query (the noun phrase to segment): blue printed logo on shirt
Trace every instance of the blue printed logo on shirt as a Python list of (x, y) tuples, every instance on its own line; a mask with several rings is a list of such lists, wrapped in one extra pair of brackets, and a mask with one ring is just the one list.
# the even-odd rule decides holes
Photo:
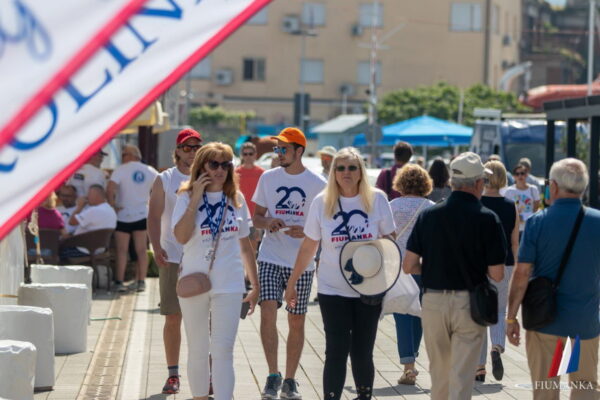
[[(331, 242), (344, 242), (348, 240), (349, 233), (352, 240), (368, 240), (373, 238), (373, 235), (366, 230), (369, 228), (369, 221), (368, 216), (364, 211), (355, 209), (348, 212), (340, 211), (333, 216), (333, 220), (340, 222), (331, 233)], [(347, 227), (350, 232), (347, 232), (346, 227)]]
[(302, 209), (304, 208), (306, 201), (306, 194), (300, 187), (289, 187), (281, 186), (276, 191), (277, 194), (284, 194), (282, 196), (275, 206), (276, 211), (275, 212), (276, 215), (285, 215), (304, 216), (304, 212)]
[(145, 176), (143, 172), (141, 171), (135, 171), (133, 174), (132, 178), (135, 183), (143, 183), (145, 180)]

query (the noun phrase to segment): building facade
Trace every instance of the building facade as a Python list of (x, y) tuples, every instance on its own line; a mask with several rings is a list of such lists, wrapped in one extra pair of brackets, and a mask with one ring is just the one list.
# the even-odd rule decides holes
[[(373, 2), (366, 0), (276, 0), (256, 15), (209, 56), (191, 71), (188, 86), (192, 105), (218, 105), (231, 110), (254, 110), (257, 116), (255, 123), (278, 124), (294, 122), (294, 94), (303, 91), (311, 96), (310, 103), (301, 111), (310, 116), (311, 124), (322, 122), (343, 113), (364, 112), (371, 78), (371, 30), (373, 25), (380, 43), (374, 70), (378, 96), (400, 89), (433, 84), (441, 80), (465, 88), (478, 82), (496, 87), (504, 71), (519, 62), (519, 45), (521, 30), (521, 0), (381, 0)], [(186, 87), (184, 82), (180, 82), (180, 88)]]

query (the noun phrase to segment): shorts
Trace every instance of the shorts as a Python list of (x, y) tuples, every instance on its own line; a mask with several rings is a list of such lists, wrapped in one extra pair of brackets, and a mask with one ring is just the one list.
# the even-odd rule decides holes
[[(292, 269), (287, 267), (265, 262), (259, 261), (259, 276), (260, 292), (259, 305), (262, 301), (269, 300), (276, 300), (278, 304), (278, 308), (282, 306), (283, 302), (283, 294), (291, 275)], [(297, 283), (297, 305), (292, 309), (287, 306), (285, 309), (292, 314), (306, 314), (311, 290), (314, 271), (305, 271), (300, 277)]]
[(264, 233), (264, 231), (263, 229), (259, 229), (252, 226), (250, 227), (250, 231), (249, 238), (253, 241), (261, 241)]
[(158, 266), (159, 274), (160, 304), (160, 315), (167, 315), (181, 313), (178, 297), (176, 293), (176, 289), (178, 278), (179, 264), (169, 263), (166, 267)]
[(147, 230), (147, 220), (145, 217), (144, 219), (132, 222), (125, 222), (117, 221), (116, 231), (122, 232), (130, 234), (135, 231), (143, 231)]

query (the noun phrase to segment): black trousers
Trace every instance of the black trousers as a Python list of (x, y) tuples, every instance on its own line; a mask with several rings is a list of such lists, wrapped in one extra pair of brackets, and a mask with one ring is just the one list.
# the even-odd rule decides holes
[(324, 325), (326, 340), (326, 346), (325, 363), (323, 376), (324, 400), (337, 400), (341, 398), (346, 376), (346, 366), (348, 354), (350, 354), (353, 376), (358, 393), (371, 394), (374, 378), (373, 351), (381, 309), (381, 305), (374, 306), (366, 305), (358, 298), (352, 298), (319, 294), (318, 298)]

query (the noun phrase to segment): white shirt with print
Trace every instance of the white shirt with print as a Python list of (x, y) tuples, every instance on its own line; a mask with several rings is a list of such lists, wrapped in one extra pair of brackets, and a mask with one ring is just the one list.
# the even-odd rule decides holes
[[(78, 214), (74, 215), (79, 224), (73, 234), (77, 235), (97, 230), (106, 229), (115, 229), (117, 224), (117, 216), (113, 208), (106, 202), (96, 205), (89, 205)], [(77, 249), (85, 253), (88, 253), (87, 249), (80, 247)], [(97, 254), (104, 252), (105, 248), (101, 248), (96, 251)]]
[(68, 180), (67, 184), (74, 186), (76, 189), (78, 198), (87, 196), (89, 188), (92, 185), (97, 184), (103, 187), (106, 187), (106, 177), (104, 171), (90, 164), (85, 164), (80, 168), (78, 169), (72, 177)]
[(161, 247), (167, 252), (167, 261), (171, 263), (180, 263), (183, 251), (183, 247), (175, 238), (173, 233), (171, 220), (177, 199), (177, 192), (183, 182), (189, 180), (189, 175), (182, 174), (177, 167), (172, 167), (159, 174), (164, 192), (164, 209), (161, 218), (161, 234), (160, 241)]
[(77, 207), (76, 206), (70, 207), (66, 207), (61, 205), (56, 207), (57, 210), (61, 215), (65, 225), (65, 228), (68, 233), (73, 234), (77, 228), (77, 226), (75, 225), (71, 225), (69, 224), (69, 220), (71, 216)]
[(149, 197), (155, 179), (158, 173), (154, 168), (138, 161), (132, 161), (121, 165), (114, 170), (110, 179), (118, 185), (116, 201), (118, 221), (127, 223), (134, 222), (147, 218)]
[(534, 214), (534, 202), (540, 200), (540, 195), (536, 186), (529, 184), (527, 189), (523, 190), (518, 189), (515, 185), (511, 185), (504, 191), (503, 196), (508, 199), (512, 200), (516, 203), (520, 223), (519, 230), (523, 232), (526, 220)]
[(345, 218), (352, 240), (374, 240), (394, 232), (395, 228), (392, 212), (386, 196), (382, 191), (376, 190), (373, 207), (368, 215), (364, 210), (360, 195), (350, 198), (340, 197), (343, 212), (339, 211), (337, 206), (333, 218), (325, 216), (324, 199), (324, 194), (318, 195), (314, 200), (309, 212), (303, 232), (312, 240), (321, 240), (322, 251), (320, 257), (320, 265), (317, 273), (318, 279), (318, 292), (327, 295), (335, 295), (347, 297), (359, 297), (358, 293), (351, 288), (342, 274), (339, 261), (340, 253), (344, 245), (348, 240), (348, 234), (344, 225)]
[[(241, 204), (241, 208), (235, 208), (230, 200), (227, 204), (227, 211), (215, 257), (215, 261), (209, 275), (213, 293), (245, 293), (244, 273), (239, 239), (246, 237), (250, 234), (248, 222), (250, 218), (247, 206), (242, 194), (238, 193)], [(213, 248), (213, 239), (208, 221), (208, 215), (205, 204), (201, 201), (196, 217), (194, 231), (189, 241), (183, 245), (183, 256), (181, 262), (181, 277), (196, 272), (208, 273), (210, 261), (207, 257), (207, 251)], [(172, 230), (183, 216), (190, 202), (189, 192), (185, 192), (178, 195), (172, 218)], [(208, 192), (207, 198), (212, 211), (213, 222), (216, 224), (223, 192)]]
[[(307, 169), (302, 173), (294, 175), (288, 174), (282, 166), (262, 173), (252, 200), (258, 205), (267, 209), (269, 217), (277, 218), (283, 220), (286, 226), (298, 225), (304, 227), (309, 208), (314, 198), (324, 189), (326, 182), (323, 177)], [(272, 233), (267, 229), (259, 250), (258, 261), (270, 263), (290, 268), (294, 265), (298, 249), (302, 243), (302, 239), (293, 238), (280, 231)], [(314, 263), (307, 270), (314, 270)]]

